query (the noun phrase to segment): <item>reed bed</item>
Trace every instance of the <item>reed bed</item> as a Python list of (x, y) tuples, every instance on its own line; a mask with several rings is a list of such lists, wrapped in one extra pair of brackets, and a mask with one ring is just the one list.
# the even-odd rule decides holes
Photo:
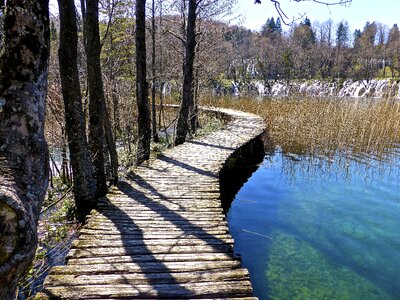
[(296, 98), (266, 99), (262, 100), (241, 98), (209, 98), (203, 100), (203, 104), (237, 109), (254, 113), (263, 117), (268, 125), (268, 133), (273, 147), (280, 146), (283, 152), (289, 152), (299, 154), (328, 155), (349, 154), (353, 156), (362, 155), (376, 156), (381, 158), (391, 153), (393, 149), (398, 149), (400, 144), (400, 102), (388, 99), (358, 99), (318, 98)]

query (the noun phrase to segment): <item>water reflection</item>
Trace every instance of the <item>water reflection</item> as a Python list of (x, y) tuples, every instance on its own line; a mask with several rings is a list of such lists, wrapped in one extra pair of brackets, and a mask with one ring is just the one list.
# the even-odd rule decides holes
[(261, 299), (396, 299), (400, 293), (400, 217), (400, 169), (399, 156), (394, 152), (379, 160), (370, 157), (354, 156), (349, 159), (337, 156), (331, 159), (313, 158), (282, 153), (278, 150), (275, 154), (266, 156), (262, 165), (253, 175), (237, 195), (228, 213), (229, 227), (235, 239), (236, 252), (242, 255), (244, 264), (250, 271), (256, 294)]

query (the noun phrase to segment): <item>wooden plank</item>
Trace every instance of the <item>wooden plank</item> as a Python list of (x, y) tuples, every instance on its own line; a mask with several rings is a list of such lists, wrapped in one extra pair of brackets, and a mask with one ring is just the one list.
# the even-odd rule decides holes
[(178, 221), (168, 222), (170, 221), (162, 222), (152, 222), (136, 221), (133, 223), (123, 223), (115, 224), (111, 222), (107, 223), (91, 222), (84, 226), (87, 228), (100, 229), (105, 231), (110, 230), (117, 230), (121, 231), (135, 229), (134, 227), (139, 227), (144, 229), (151, 228), (157, 229), (161, 228), (176, 229), (180, 229), (184, 231), (191, 229), (202, 229), (211, 228), (226, 227), (228, 222), (224, 221), (211, 222), (203, 221), (194, 221), (190, 222), (186, 221)]
[(225, 234), (211, 234), (213, 235), (208, 234), (200, 233), (196, 235), (194, 234), (163, 232), (165, 233), (151, 233), (153, 234), (145, 233), (141, 233), (126, 235), (122, 235), (117, 233), (113, 235), (107, 234), (109, 235), (99, 234), (80, 234), (79, 239), (80, 241), (85, 240), (109, 241), (126, 240), (157, 240), (180, 239), (200, 239), (204, 240), (211, 239), (223, 240), (232, 238), (231, 235)]
[(52, 286), (63, 285), (64, 282), (74, 282), (74, 286), (87, 285), (116, 285), (120, 284), (141, 285), (167, 284), (171, 282), (178, 283), (203, 282), (209, 282), (240, 281), (249, 279), (249, 274), (247, 270), (239, 268), (238, 269), (222, 270), (214, 270), (182, 272), (154, 273), (135, 273), (111, 274), (69, 275), (53, 275), (46, 280), (46, 286)]
[(83, 265), (87, 265), (101, 263), (119, 263), (142, 262), (175, 262), (198, 261), (212, 261), (235, 260), (239, 259), (232, 254), (234, 253), (183, 253), (175, 254), (167, 253), (165, 254), (150, 254), (127, 256), (128, 255), (120, 256), (106, 256), (102, 257), (100, 256), (80, 258), (70, 258), (68, 261), (68, 265), (74, 265), (78, 264)]
[(146, 246), (153, 246), (157, 245), (170, 246), (181, 246), (210, 245), (214, 245), (233, 244), (233, 238), (221, 239), (210, 237), (209, 238), (199, 239), (200, 238), (186, 239), (169, 239), (161, 241), (158, 239), (136, 239), (114, 240), (83, 240), (79, 239), (73, 242), (72, 247), (76, 249), (80, 248), (107, 247), (123, 247)]
[[(207, 200), (208, 199), (189, 200), (183, 199), (179, 200), (177, 199), (168, 201), (162, 200), (155, 200), (143, 199), (143, 201), (139, 202), (134, 199), (128, 202), (119, 202), (116, 200), (108, 204), (108, 207), (121, 206), (126, 206), (126, 209), (133, 208), (144, 208), (153, 209), (157, 208), (160, 210), (170, 210), (172, 209), (169, 207), (185, 209), (188, 208), (221, 208), (221, 203), (219, 199), (214, 197)], [(108, 208), (100, 205), (100, 208)]]
[(221, 261), (201, 261), (167, 262), (154, 262), (132, 263), (134, 262), (126, 263), (107, 263), (101, 264), (87, 265), (56, 266), (52, 268), (52, 274), (63, 275), (101, 274), (136, 273), (185, 272), (192, 272), (219, 269), (232, 269), (239, 268), (241, 265), (239, 261), (233, 260), (225, 260)]
[(130, 228), (121, 231), (119, 230), (111, 231), (109, 230), (105, 232), (101, 229), (102, 230), (87, 228), (82, 228), (80, 231), (81, 234), (90, 235), (98, 235), (100, 234), (105, 236), (112, 235), (122, 235), (131, 236), (144, 235), (142, 236), (151, 235), (161, 235), (165, 234), (178, 235), (195, 235), (200, 237), (205, 235), (206, 236), (211, 235), (215, 236), (223, 234), (227, 234), (228, 230), (226, 226), (221, 227), (205, 228), (199, 228), (186, 230), (178, 229), (169, 229), (159, 228), (142, 230), (138, 229)]
[(216, 261), (231, 260), (236, 259), (232, 253), (184, 253), (182, 254), (157, 254), (145, 255), (123, 256), (111, 256), (99, 257), (77, 258), (70, 258), (68, 261), (68, 265), (75, 265), (79, 264), (82, 265), (99, 264), (108, 263), (141, 262), (150, 262), (154, 261), (165, 262), (182, 262), (199, 260), (200, 261)]
[[(164, 203), (163, 206), (165, 207), (158, 207), (157, 211), (162, 212), (166, 214), (172, 213), (183, 214), (206, 214), (223, 214), (223, 209), (222, 209), (220, 201), (215, 202), (219, 205), (215, 207), (211, 206), (207, 207), (195, 207), (189, 204), (189, 203), (185, 206), (182, 205), (182, 203), (174, 203), (170, 202), (169, 205), (173, 206), (173, 209), (169, 209)], [(135, 215), (145, 214), (154, 212), (154, 208), (140, 204), (129, 202), (124, 203), (116, 204), (108, 204), (102, 205), (104, 206), (99, 205), (99, 211), (93, 210), (90, 215), (102, 215), (106, 212), (108, 212), (117, 214), (118, 212), (115, 211), (115, 207), (123, 208), (126, 215), (136, 213)]]
[(98, 215), (91, 217), (88, 223), (93, 222), (100, 222), (104, 223), (111, 222), (126, 223), (140, 221), (177, 221), (181, 220), (194, 221), (221, 221), (226, 220), (224, 216), (220, 214), (211, 214), (207, 216), (199, 214), (197, 215), (164, 214), (164, 213), (153, 212), (153, 213), (137, 215), (132, 215), (131, 217), (127, 215), (118, 213), (111, 213), (106, 216), (102, 215)]
[(146, 299), (147, 298), (162, 298), (166, 299), (177, 298), (177, 295), (182, 298), (196, 298), (201, 295), (202, 297), (221, 298), (247, 296), (252, 293), (252, 288), (250, 282), (246, 281), (228, 281), (226, 282), (209, 282), (193, 283), (171, 284), (137, 285), (122, 284), (114, 285), (94, 285), (72, 286), (66, 286), (46, 287), (42, 293), (49, 295), (61, 295), (61, 299), (77, 299), (88, 298), (93, 299), (106, 298), (110, 299), (123, 298), (130, 298), (134, 297)]
[(151, 245), (144, 247), (145, 246), (123, 247), (102, 247), (86, 249), (71, 249), (68, 254), (67, 257), (81, 258), (86, 257), (120, 255), (162, 254), (195, 253), (233, 253), (232, 246), (227, 244), (223, 245), (206, 245), (184, 246), (177, 246)]

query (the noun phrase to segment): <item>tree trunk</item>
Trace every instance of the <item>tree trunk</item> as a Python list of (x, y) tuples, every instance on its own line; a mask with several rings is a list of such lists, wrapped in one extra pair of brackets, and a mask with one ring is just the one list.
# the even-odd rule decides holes
[(115, 145), (115, 141), (112, 130), (112, 127), (109, 115), (106, 109), (105, 115), (105, 132), (107, 145), (107, 149), (110, 157), (111, 170), (111, 177), (110, 181), (112, 185), (116, 185), (118, 182), (118, 169), (119, 165), (118, 160), (118, 156)]
[(96, 189), (95, 181), (88, 143), (86, 135), (85, 125), (83, 113), (77, 59), (78, 55), (77, 50), (77, 45), (78, 41), (75, 4), (73, 0), (58, 0), (60, 17), (60, 34), (59, 57), (60, 73), (65, 112), (65, 121), (72, 168), (73, 172), (73, 187), (75, 202), (77, 210), (77, 217), (80, 221), (84, 221), (85, 216), (96, 206), (96, 199), (95, 195)]
[(98, 0), (86, 0), (86, 22), (85, 26), (86, 32), (86, 51), (88, 75), (89, 103), (89, 144), (92, 156), (97, 187), (97, 196), (104, 196), (107, 192), (107, 187), (103, 152), (105, 144), (104, 122), (105, 114), (105, 100), (100, 62), (100, 49), (101, 51), (99, 32), (98, 7)]
[(148, 98), (148, 84), (146, 78), (146, 54), (145, 31), (145, 0), (136, 0), (136, 38), (135, 36), (136, 43), (136, 88), (137, 96), (138, 118), (138, 141), (136, 161), (139, 164), (150, 158), (151, 125), (150, 118), (150, 110)]
[(197, 5), (197, 0), (189, 0), (188, 16), (186, 34), (185, 55), (185, 59), (183, 67), (183, 86), (182, 99), (180, 107), (176, 130), (175, 145), (183, 144), (190, 129), (191, 116), (194, 112), (193, 80), (194, 74), (193, 68), (195, 55), (196, 41), (196, 31)]
[(157, 126), (156, 105), (155, 101), (156, 91), (156, 85), (155, 87), (156, 81), (156, 41), (155, 8), (155, 0), (152, 0), (152, 31), (151, 29), (152, 37), (152, 64), (151, 62), (152, 68), (152, 86), (151, 93), (152, 115), (152, 137), (154, 142), (158, 142), (159, 138), (157, 132)]
[(63, 141), (62, 150), (62, 176), (61, 174), (63, 184), (70, 185), (70, 180), (68, 163), (67, 150), (67, 138), (63, 127), (62, 130), (62, 136), (63, 138), (62, 143)]
[[(159, 118), (158, 123), (160, 129), (162, 126), (162, 121), (164, 121), (165, 120), (164, 115), (164, 103), (163, 105), (164, 97), (164, 90), (163, 69), (163, 48), (162, 45), (159, 49), (159, 80), (158, 78), (159, 84), (160, 101), (159, 108)], [(163, 25), (162, 21), (163, 13), (163, 5), (162, 1), (164, 0), (159, 0), (159, 35), (160, 45), (164, 44), (163, 43), (162, 38), (162, 31)], [(169, 142), (167, 132), (165, 137), (167, 142), (168, 144)]]
[(190, 127), (192, 134), (196, 133), (197, 129), (200, 127), (199, 118), (198, 102), (199, 100), (199, 68), (196, 68), (194, 79), (193, 90), (193, 108), (190, 115), (190, 123), (191, 127)]
[(8, 1), (5, 9), (3, 38), (6, 46), (2, 50), (0, 60), (0, 234), (0, 299), (14, 299), (19, 278), (29, 267), (34, 256), (37, 243), (37, 227), (38, 219), (48, 184), (48, 151), (44, 136), (45, 103), (47, 86), (49, 47), (49, 13), (47, 0), (33, 1), (23, 0)]

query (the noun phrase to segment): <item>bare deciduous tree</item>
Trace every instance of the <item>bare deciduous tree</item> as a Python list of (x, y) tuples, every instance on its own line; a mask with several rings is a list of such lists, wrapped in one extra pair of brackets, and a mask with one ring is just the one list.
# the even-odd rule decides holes
[(80, 221), (83, 221), (85, 216), (96, 206), (96, 188), (92, 162), (91, 161), (89, 148), (87, 140), (81, 98), (78, 68), (78, 57), (77, 46), (78, 40), (76, 10), (73, 0), (58, 0), (60, 16), (60, 33), (59, 62), (65, 113), (65, 121), (73, 173), (73, 187), (74, 195), (77, 211), (77, 216)]
[(146, 160), (150, 157), (151, 126), (150, 119), (150, 108), (148, 98), (148, 85), (146, 77), (147, 76), (146, 63), (146, 53), (145, 30), (145, 0), (136, 0), (136, 36), (135, 34), (136, 41), (136, 80), (137, 96), (138, 118), (138, 139), (137, 156), (136, 160), (139, 164)]
[(176, 129), (175, 144), (176, 145), (182, 144), (185, 140), (190, 128), (190, 124), (194, 111), (194, 92), (193, 88), (194, 70), (193, 66), (195, 57), (196, 41), (196, 25), (198, 1), (196, 0), (189, 0), (186, 34), (185, 49), (185, 55), (183, 69), (183, 88), (182, 97)]
[(89, 102), (89, 144), (92, 156), (97, 189), (97, 196), (102, 196), (106, 194), (107, 190), (107, 185), (106, 181), (104, 152), (105, 144), (104, 118), (106, 117), (105, 110), (106, 109), (100, 61), (100, 54), (101, 48), (100, 44), (99, 27), (98, 0), (86, 0), (86, 14), (84, 18), (85, 22), (84, 26), (86, 33), (86, 52), (88, 76)]

